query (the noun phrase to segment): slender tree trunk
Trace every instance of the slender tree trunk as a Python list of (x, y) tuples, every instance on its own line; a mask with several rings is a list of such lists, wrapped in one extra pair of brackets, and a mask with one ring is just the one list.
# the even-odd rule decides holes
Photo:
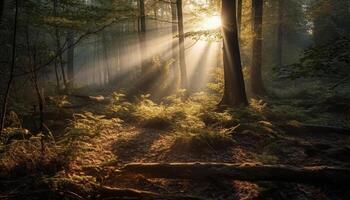
[(140, 0), (138, 1), (139, 5), (139, 19), (140, 23), (139, 32), (140, 53), (141, 57), (141, 68), (142, 74), (145, 74), (147, 71), (147, 66), (145, 66), (145, 59), (147, 59), (147, 56), (142, 56), (145, 55), (147, 51), (146, 46), (146, 21), (145, 8), (145, 4), (144, 0)]
[(283, 65), (283, 24), (284, 18), (283, 20), (284, 8), (284, 0), (279, 0), (278, 3), (279, 4), (278, 11), (278, 22), (277, 39), (277, 66), (279, 67)]
[(54, 61), (55, 68), (55, 72), (56, 84), (56, 88), (57, 92), (59, 92), (61, 88), (60, 85), (59, 75), (58, 68), (57, 60)]
[[(60, 56), (58, 58), (59, 60), (62, 76), (63, 82), (66, 90), (68, 87), (68, 85), (65, 72), (63, 60), (62, 55), (60, 36), (58, 27), (56, 25), (55, 29), (56, 45), (56, 50), (58, 55)], [(53, 3), (54, 12), (54, 16), (57, 16), (57, 8), (58, 4), (57, 0), (54, 0)]]
[(262, 30), (263, 8), (263, 0), (252, 0), (253, 14), (254, 25), (253, 30), (254, 37), (253, 42), (253, 52), (252, 65), (250, 75), (251, 91), (253, 95), (263, 95), (265, 94), (265, 90), (262, 79), (261, 67), (262, 65)]
[[(174, 80), (176, 81), (176, 85), (179, 78), (179, 73), (178, 63), (179, 61), (178, 57), (177, 46), (178, 42), (174, 39), (173, 39), (172, 48), (172, 57), (174, 60), (173, 66), (172, 67)], [(174, 1), (172, 2), (171, 3), (172, 23), (172, 34), (173, 38), (175, 38), (178, 33), (177, 20), (177, 13), (176, 2)]]
[(104, 33), (102, 36), (103, 47), (104, 61), (104, 84), (106, 84), (106, 86), (109, 82), (109, 77), (110, 77), (109, 73), (110, 69), (110, 65), (108, 53), (108, 42), (106, 37)]
[(248, 103), (246, 95), (245, 88), (244, 80), (242, 70), (240, 52), (238, 38), (238, 31), (236, 13), (236, 0), (222, 0), (222, 16), (223, 48), (224, 76), (224, 94), (220, 105), (235, 106), (243, 105), (247, 105)]
[(176, 4), (177, 6), (178, 27), (179, 37), (179, 57), (180, 65), (181, 83), (181, 88), (183, 89), (187, 89), (187, 72), (185, 52), (185, 48), (184, 44), (185, 40), (184, 29), (183, 10), (182, 5), (182, 0), (177, 0)]
[(75, 51), (74, 42), (74, 32), (73, 30), (69, 30), (67, 34), (67, 46), (69, 46), (67, 53), (67, 66), (68, 84), (70, 88), (74, 87), (74, 49)]
[(11, 90), (14, 77), (14, 73), (16, 56), (16, 47), (17, 33), (18, 13), (18, 0), (15, 0), (15, 8), (14, 27), (13, 33), (12, 48), (12, 55), (10, 69), (10, 74), (9, 78), (5, 92), (3, 101), (2, 105), (2, 109), (0, 125), (0, 134), (1, 136), (4, 129), (6, 116), (8, 101), (9, 95)]

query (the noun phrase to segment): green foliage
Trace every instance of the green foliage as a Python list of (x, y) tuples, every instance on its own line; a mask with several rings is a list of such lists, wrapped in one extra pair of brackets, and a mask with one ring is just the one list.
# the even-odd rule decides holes
[(231, 134), (230, 129), (216, 129), (209, 128), (205, 129), (198, 129), (194, 130), (193, 128), (191, 132), (175, 132), (175, 142), (172, 148), (182, 148), (182, 150), (186, 150), (199, 153), (204, 149), (215, 150), (230, 148), (235, 142)]
[(286, 66), (282, 68), (274, 68), (281, 78), (288, 78), (293, 80), (298, 78), (311, 77), (344, 78), (349, 70), (348, 66), (350, 62), (350, 38), (344, 37), (336, 40), (330, 43), (324, 45), (311, 47), (305, 51), (303, 56), (298, 63)]
[(65, 135), (65, 139), (62, 141), (67, 141), (69, 142), (79, 138), (92, 138), (99, 135), (104, 131), (108, 129), (115, 129), (120, 128), (123, 122), (123, 121), (117, 118), (115, 118), (107, 119), (106, 116), (100, 115), (96, 115), (90, 112), (85, 112), (81, 114), (74, 114), (74, 118), (71, 122), (71, 127), (70, 125), (67, 129), (67, 133)]

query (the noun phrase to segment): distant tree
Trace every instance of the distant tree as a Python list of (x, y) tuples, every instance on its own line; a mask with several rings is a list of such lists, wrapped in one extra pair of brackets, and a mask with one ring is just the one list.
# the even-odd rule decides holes
[(242, 69), (238, 37), (237, 17), (236, 12), (236, 0), (222, 0), (222, 24), (223, 46), (224, 46), (223, 51), (224, 75), (224, 93), (220, 105), (226, 105), (231, 107), (235, 106), (244, 105), (248, 105), (247, 97), (246, 96), (245, 87)]
[(74, 31), (72, 30), (68, 30), (67, 37), (67, 44), (69, 47), (67, 51), (67, 72), (68, 84), (70, 88), (73, 87), (74, 87), (74, 48)]
[[(174, 80), (178, 81), (178, 70), (179, 72), (178, 65), (178, 54), (176, 48), (177, 50), (178, 46), (176, 40), (174, 40), (172, 46), (172, 57), (174, 60), (173, 66), (172, 67), (174, 74)], [(172, 36), (174, 37), (178, 34), (177, 17), (177, 13), (176, 0), (171, 2), (171, 6), (172, 28)]]
[(138, 29), (139, 34), (139, 38), (141, 54), (141, 69), (143, 74), (147, 71), (146, 68), (145, 64), (145, 60), (146, 58), (142, 56), (147, 51), (146, 48), (146, 20), (145, 5), (145, 1), (143, 0), (138, 0), (139, 12), (139, 31)]
[(284, 20), (283, 15), (284, 17), (284, 0), (278, 0), (278, 15), (277, 40), (277, 66), (282, 66), (283, 64), (283, 24)]
[(262, 66), (262, 32), (263, 10), (263, 5), (264, 1), (262, 0), (252, 0), (253, 18), (253, 24), (254, 22), (253, 31), (254, 36), (253, 41), (253, 51), (252, 64), (250, 74), (251, 91), (253, 95), (261, 95), (265, 94), (265, 90), (262, 78), (261, 68)]
[(331, 41), (340, 37), (345, 36), (350, 34), (350, 28), (349, 23), (350, 25), (349, 10), (350, 4), (349, 0), (312, 0), (310, 7), (311, 18), (313, 25), (313, 32), (312, 32), (315, 45), (323, 45)]
[(179, 39), (179, 57), (180, 65), (181, 83), (181, 88), (186, 89), (187, 89), (187, 72), (185, 52), (185, 48), (184, 44), (185, 40), (184, 28), (183, 9), (183, 7), (182, 0), (177, 0), (176, 4), (177, 6), (178, 27)]
[(15, 0), (15, 6), (14, 25), (12, 43), (12, 50), (11, 61), (9, 78), (4, 95), (4, 98), (2, 104), (0, 127), (0, 135), (1, 135), (4, 129), (6, 116), (7, 110), (8, 100), (12, 86), (14, 78), (15, 67), (16, 63), (16, 52), (17, 34), (18, 14), (18, 0)]

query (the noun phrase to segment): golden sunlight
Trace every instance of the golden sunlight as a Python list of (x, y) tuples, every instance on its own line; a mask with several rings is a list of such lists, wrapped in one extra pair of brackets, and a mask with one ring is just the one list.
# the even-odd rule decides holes
[(219, 16), (212, 16), (205, 18), (202, 23), (202, 28), (207, 29), (216, 29), (220, 27), (221, 27), (221, 17)]

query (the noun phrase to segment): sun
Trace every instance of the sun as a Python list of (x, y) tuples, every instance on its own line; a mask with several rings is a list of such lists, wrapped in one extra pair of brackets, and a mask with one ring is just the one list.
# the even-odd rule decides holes
[(205, 29), (209, 30), (212, 29), (216, 29), (221, 27), (221, 17), (219, 16), (211, 16), (206, 18), (205, 18), (202, 23), (202, 27)]

